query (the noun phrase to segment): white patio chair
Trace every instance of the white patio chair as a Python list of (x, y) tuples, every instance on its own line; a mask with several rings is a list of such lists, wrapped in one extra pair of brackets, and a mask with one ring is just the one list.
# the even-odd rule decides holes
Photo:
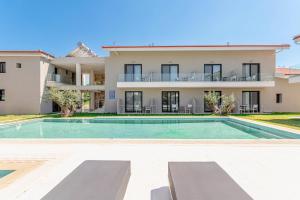
[(193, 105), (192, 104), (188, 104), (185, 108), (185, 113), (188, 114), (186, 113), (191, 114), (192, 112)]
[(256, 112), (257, 114), (259, 110), (257, 109), (259, 108), (257, 104), (254, 104), (252, 107), (252, 112), (255, 113)]
[(177, 112), (178, 111), (178, 107), (177, 104), (172, 104), (171, 109), (172, 107), (172, 112)]

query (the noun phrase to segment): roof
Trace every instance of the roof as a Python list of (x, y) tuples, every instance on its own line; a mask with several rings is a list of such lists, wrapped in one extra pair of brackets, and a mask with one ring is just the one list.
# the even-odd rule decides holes
[(0, 50), (0, 54), (6, 54), (10, 55), (15, 54), (38, 54), (49, 57), (53, 58), (56, 57), (44, 51), (40, 50)]
[(103, 49), (109, 51), (208, 51), (229, 50), (269, 50), (286, 49), (290, 47), (290, 45), (288, 44), (277, 44), (269, 45), (262, 44), (258, 45), (187, 45), (165, 46), (152, 46), (154, 45), (148, 46), (102, 46)]
[(297, 35), (292, 39), (296, 42), (300, 42), (300, 35)]
[(277, 67), (276, 69), (276, 73), (279, 73), (285, 75), (300, 75), (300, 69), (295, 69), (284, 67)]
[(78, 42), (77, 47), (77, 48), (70, 52), (66, 57), (97, 57), (97, 54), (94, 52), (88, 47), (83, 43), (82, 42)]

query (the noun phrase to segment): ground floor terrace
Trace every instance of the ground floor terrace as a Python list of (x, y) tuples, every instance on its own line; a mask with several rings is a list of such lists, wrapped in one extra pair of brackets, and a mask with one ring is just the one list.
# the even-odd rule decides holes
[[(218, 96), (227, 95), (233, 95), (235, 100), (235, 107), (232, 113), (268, 113), (285, 109), (286, 112), (295, 112), (300, 107), (293, 107), (294, 100), (290, 99), (283, 102), (281, 93), (277, 93), (267, 88), (237, 88), (233, 89), (225, 88), (205, 88), (189, 89), (185, 88), (169, 89), (168, 88), (162, 89), (135, 89), (118, 89), (118, 99), (116, 105), (108, 101), (104, 103), (107, 104), (107, 111), (114, 111), (114, 106), (117, 107), (117, 112), (120, 113), (191, 113), (208, 113), (212, 112), (205, 99), (205, 95), (211, 92), (215, 92)], [(219, 106), (221, 103), (221, 98), (219, 101)]]

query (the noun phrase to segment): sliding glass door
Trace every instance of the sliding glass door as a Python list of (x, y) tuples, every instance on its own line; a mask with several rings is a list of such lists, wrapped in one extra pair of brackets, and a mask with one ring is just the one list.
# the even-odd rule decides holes
[(205, 64), (204, 67), (204, 80), (209, 81), (220, 81), (222, 77), (222, 65), (220, 64)]
[(179, 91), (163, 91), (162, 94), (162, 112), (178, 112), (179, 108)]
[(164, 64), (162, 65), (161, 66), (161, 77), (162, 81), (174, 81), (178, 80), (179, 72), (179, 65), (177, 64)]
[(260, 79), (260, 65), (256, 63), (257, 64), (249, 63), (250, 64), (246, 63), (245, 63), (244, 65), (243, 63), (243, 67), (242, 71), (243, 77), (245, 80), (246, 81), (259, 81)]
[(250, 110), (254, 108), (252, 107), (257, 107), (258, 111), (260, 110), (260, 95), (259, 91), (243, 91), (242, 94), (242, 105), (245, 106), (247, 112), (252, 111)]
[(126, 91), (125, 94), (125, 112), (141, 112), (142, 110), (142, 92), (140, 91)]
[(142, 65), (140, 64), (125, 64), (125, 70), (124, 68), (125, 76), (125, 81), (141, 81), (142, 75)]

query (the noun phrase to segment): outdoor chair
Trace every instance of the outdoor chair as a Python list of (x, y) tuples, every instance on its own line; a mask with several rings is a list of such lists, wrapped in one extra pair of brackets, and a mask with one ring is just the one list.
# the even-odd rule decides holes
[(130, 161), (109, 161), (89, 160), (83, 162), (48, 193), (41, 200), (122, 200), (124, 197), (131, 173)]
[(168, 175), (171, 194), (173, 200), (253, 200), (216, 162), (168, 162)]
[(191, 114), (192, 112), (193, 105), (192, 104), (188, 104), (185, 108), (185, 113), (188, 114), (186, 113)]
[(252, 107), (252, 112), (255, 113), (255, 112), (258, 113), (259, 109), (257, 108), (259, 108), (257, 104), (254, 104)]

